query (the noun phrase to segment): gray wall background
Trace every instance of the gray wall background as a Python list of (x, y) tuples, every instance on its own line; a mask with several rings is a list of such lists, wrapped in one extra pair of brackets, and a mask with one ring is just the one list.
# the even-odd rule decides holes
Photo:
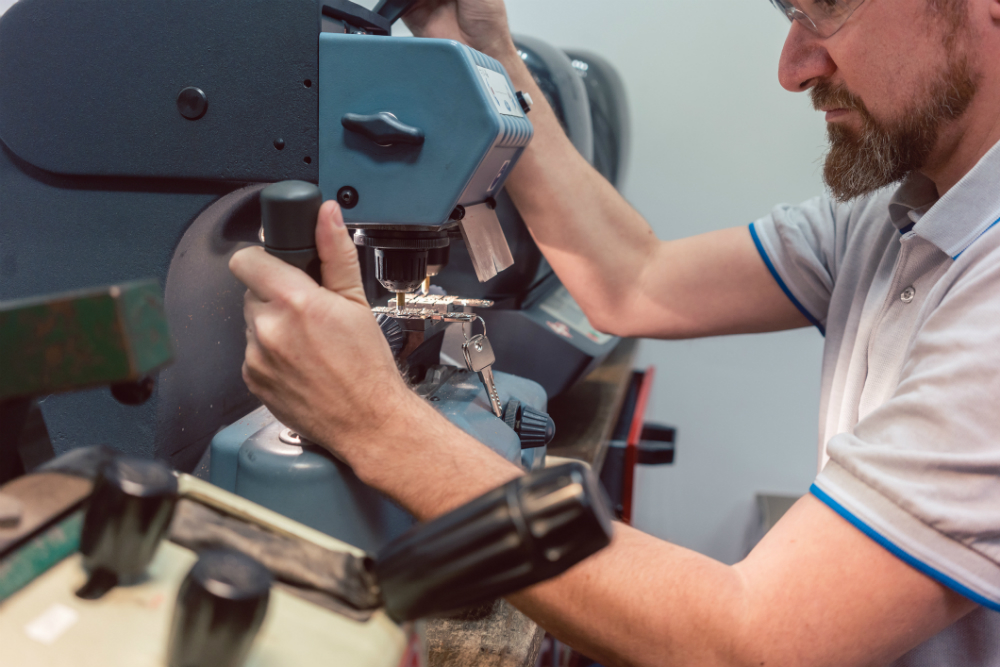
[[(507, 0), (512, 30), (548, 40), (556, 46), (589, 49), (613, 62), (625, 78), (633, 113), (633, 147), (624, 194), (665, 240), (751, 222), (779, 202), (798, 202), (821, 191), (820, 161), (825, 145), (823, 120), (803, 96), (784, 92), (777, 83), (777, 61), (788, 23), (763, 0), (615, 0)], [(641, 470), (638, 476), (636, 525), (645, 531), (729, 563), (741, 559), (756, 518), (755, 492), (805, 493), (815, 472), (821, 336), (812, 329), (775, 334), (677, 342), (649, 341), (642, 343), (639, 366), (655, 365), (657, 378), (646, 418), (672, 424), (679, 429), (677, 462), (672, 466)], [(14, 2), (0, 0), (0, 13)]]

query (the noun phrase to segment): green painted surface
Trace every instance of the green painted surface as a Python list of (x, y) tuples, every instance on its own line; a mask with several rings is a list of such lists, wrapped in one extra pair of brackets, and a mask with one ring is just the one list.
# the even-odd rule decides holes
[(121, 285), (53, 295), (32, 299), (0, 303), (0, 399), (57, 392), (136, 379), (169, 362), (172, 356), (161, 290), (157, 281), (141, 281)]
[(10, 597), (62, 560), (78, 550), (84, 515), (84, 510), (79, 510), (0, 561), (0, 602)]
[(123, 287), (118, 303), (120, 318), (126, 334), (133, 368), (137, 375), (143, 375), (170, 362), (173, 357), (172, 345), (164, 309), (163, 296), (159, 284), (154, 281), (148, 281)]

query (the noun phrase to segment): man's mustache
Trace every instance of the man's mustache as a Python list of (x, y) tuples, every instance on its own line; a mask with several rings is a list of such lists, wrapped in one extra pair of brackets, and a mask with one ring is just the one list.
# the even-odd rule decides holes
[(812, 88), (810, 92), (812, 102), (814, 107), (817, 111), (834, 108), (848, 109), (860, 111), (865, 115), (869, 115), (866, 107), (860, 97), (849, 91), (844, 84), (832, 84), (828, 82), (821, 82)]

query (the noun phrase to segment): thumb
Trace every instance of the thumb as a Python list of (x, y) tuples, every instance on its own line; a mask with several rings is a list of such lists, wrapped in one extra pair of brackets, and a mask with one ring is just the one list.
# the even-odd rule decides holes
[(331, 200), (324, 203), (319, 212), (315, 236), (317, 249), (321, 263), (322, 286), (349, 300), (368, 306), (362, 283), (357, 250), (346, 228), (340, 207), (336, 202)]

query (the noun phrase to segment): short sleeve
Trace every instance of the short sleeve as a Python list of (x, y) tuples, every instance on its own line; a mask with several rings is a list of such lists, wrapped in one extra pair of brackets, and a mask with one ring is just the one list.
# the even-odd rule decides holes
[(899, 383), (893, 395), (849, 431), (832, 437), (827, 448), (830, 460), (815, 482), (811, 492), (853, 524), (914, 567), (982, 605), (1000, 611), (1000, 250), (992, 249), (976, 258), (963, 258), (949, 269), (934, 307), (928, 310), (909, 342)]
[(797, 206), (779, 205), (768, 215), (750, 224), (750, 231), (757, 249), (772, 275), (786, 295), (811, 323), (825, 333), (827, 314), (836, 277), (836, 263), (838, 240), (844, 236), (838, 233), (838, 226), (844, 226), (849, 212), (842, 206), (837, 206), (825, 195), (808, 200)]

